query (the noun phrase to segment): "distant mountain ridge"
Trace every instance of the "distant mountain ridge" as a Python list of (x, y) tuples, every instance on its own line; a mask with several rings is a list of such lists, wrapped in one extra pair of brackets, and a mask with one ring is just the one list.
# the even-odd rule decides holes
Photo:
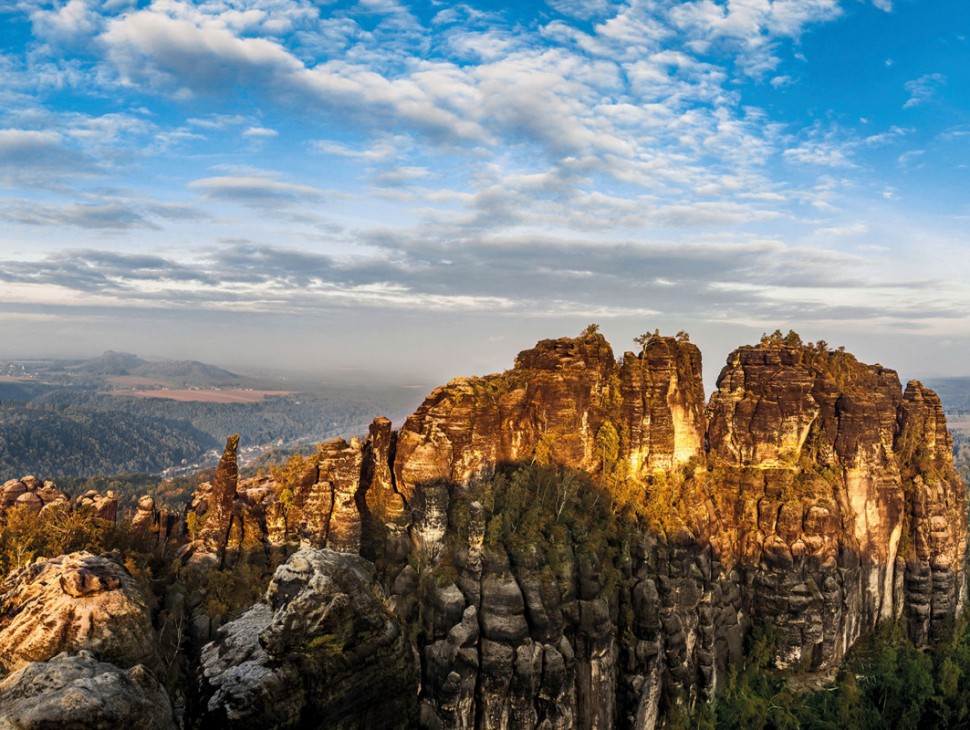
[(238, 385), (244, 380), (242, 376), (219, 367), (195, 360), (173, 361), (150, 361), (130, 353), (117, 352), (109, 350), (99, 357), (83, 361), (78, 365), (68, 368), (72, 371), (92, 375), (110, 377), (131, 376), (181, 381), (184, 385)]

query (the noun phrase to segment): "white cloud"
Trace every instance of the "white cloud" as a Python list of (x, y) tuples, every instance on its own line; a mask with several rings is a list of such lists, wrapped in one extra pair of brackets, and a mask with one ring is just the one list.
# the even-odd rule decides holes
[(254, 175), (225, 175), (198, 179), (189, 183), (189, 188), (200, 191), (209, 198), (225, 200), (258, 207), (272, 207), (302, 200), (319, 200), (323, 198), (323, 192), (311, 186), (286, 182), (278, 179), (272, 174)]
[(825, 237), (837, 237), (858, 235), (868, 233), (869, 229), (868, 225), (864, 223), (857, 223), (838, 226), (818, 228), (815, 233)]
[(910, 150), (900, 155), (897, 159), (897, 163), (901, 168), (909, 167), (913, 162), (917, 160), (925, 154), (925, 150)]
[[(52, 164), (48, 178), (113, 173), (64, 193), (57, 203), (5, 205), (7, 221), (99, 231), (163, 229), (158, 238), (219, 240), (264, 234), (289, 245), (325, 246), (349, 253), (341, 263), (289, 259), (283, 252), (236, 252), (234, 261), (197, 256), (206, 270), (248, 272), (274, 263), (287, 271), (251, 287), (237, 280), (211, 306), (246, 297), (298, 308), (367, 297), (376, 306), (455, 307), (507, 312), (534, 289), (528, 307), (546, 313), (590, 311), (602, 295), (616, 311), (649, 294), (651, 310), (681, 306), (674, 294), (740, 284), (730, 306), (750, 307), (759, 278), (775, 277), (779, 288), (796, 290), (807, 281), (848, 281), (844, 262), (818, 261), (777, 243), (863, 236), (850, 199), (875, 161), (913, 161), (913, 152), (892, 149), (910, 130), (869, 124), (866, 131), (838, 126), (846, 116), (818, 114), (812, 126), (772, 118), (775, 109), (750, 107), (753, 99), (798, 101), (785, 87), (807, 77), (794, 59), (803, 34), (842, 13), (837, 0), (632, 0), (626, 2), (554, 0), (533, 18), (484, 12), (459, 4), (438, 6), (433, 21), (422, 21), (396, 1), (320, 5), (306, 0), (164, 0), (119, 7), (88, 23), (83, 0), (70, 0), (43, 20), (52, 39), (62, 16), (77, 12), (79, 37), (101, 34), (79, 66), (0, 61), (6, 93), (16, 93), (25, 118), (45, 106), (28, 71), (37, 71), (48, 89), (86, 79), (107, 109), (118, 98), (115, 114), (4, 121), (19, 137), (0, 138), (0, 161), (21, 159), (18, 175)], [(292, 177), (244, 167), (210, 167), (218, 162), (257, 159), (258, 141), (275, 137), (274, 153), (296, 150)], [(173, 162), (145, 176), (160, 190), (155, 203), (129, 201), (124, 185), (138, 186), (146, 155), (165, 150)], [(907, 84), (911, 106), (926, 101), (943, 78), (930, 75)], [(751, 241), (758, 246), (723, 251), (710, 241)], [(183, 290), (165, 284), (165, 301), (182, 302)], [(284, 293), (299, 278), (306, 303)], [(193, 214), (201, 219), (190, 231), (176, 222)], [(319, 268), (318, 281), (298, 277), (307, 266)], [(153, 112), (120, 111), (135, 99)], [(387, 221), (382, 230), (367, 229), (370, 220)], [(323, 217), (341, 224), (322, 232)], [(364, 261), (360, 249), (382, 253)], [(850, 269), (869, 265), (853, 258)]]
[(672, 5), (669, 16), (676, 27), (687, 33), (700, 53), (708, 50), (711, 44), (723, 43), (739, 54), (738, 61), (749, 74), (759, 77), (778, 66), (775, 44), (777, 38), (799, 38), (809, 25), (833, 20), (842, 13), (838, 0), (754, 0), (750, 2), (731, 2), (721, 5), (710, 0), (693, 0)]
[(313, 148), (320, 153), (359, 160), (367, 162), (382, 162), (394, 158), (410, 147), (410, 140), (406, 137), (400, 136), (393, 138), (386, 138), (378, 141), (366, 148), (356, 149), (331, 140), (319, 140), (313, 143)]
[(854, 165), (849, 158), (845, 147), (832, 142), (820, 141), (807, 141), (798, 146), (786, 149), (783, 153), (785, 159), (802, 164), (838, 168), (852, 167)]
[(428, 177), (430, 172), (427, 168), (414, 166), (404, 166), (398, 168), (384, 171), (377, 175), (375, 179), (376, 184), (381, 185), (392, 186), (404, 184), (413, 181)]
[(910, 95), (909, 99), (902, 105), (905, 110), (925, 103), (931, 100), (935, 95), (946, 83), (946, 76), (939, 73), (930, 73), (905, 83), (904, 86), (906, 90)]
[(276, 130), (263, 127), (250, 127), (242, 132), (244, 137), (251, 138), (273, 138), (278, 136), (278, 132)]
[(70, 0), (55, 10), (35, 10), (30, 15), (35, 35), (49, 42), (68, 47), (87, 42), (100, 31), (104, 24), (104, 16), (85, 0)]
[(67, 145), (62, 135), (57, 132), (19, 129), (0, 129), (0, 186), (46, 187), (63, 185), (66, 179), (97, 174), (101, 171), (93, 160)]
[(49, 226), (63, 226), (112, 231), (123, 231), (135, 228), (156, 228), (157, 226), (131, 207), (121, 204), (72, 204), (61, 207), (41, 205), (31, 203), (8, 207), (0, 213), (0, 217), (14, 223)]

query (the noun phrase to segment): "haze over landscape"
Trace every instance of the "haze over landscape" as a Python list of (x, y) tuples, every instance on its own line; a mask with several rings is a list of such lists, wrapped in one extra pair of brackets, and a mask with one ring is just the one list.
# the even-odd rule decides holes
[(779, 327), (847, 346), (864, 360), (890, 362), (905, 375), (964, 375), (970, 350), (970, 259), (967, 255), (970, 7), (964, 2), (789, 0), (764, 1), (479, 3), (309, 2), (5, 2), (0, 3), (0, 337), (9, 356), (93, 356), (109, 348), (236, 367), (360, 368), (435, 381), (458, 373), (495, 371), (536, 339), (598, 322), (619, 350), (643, 329), (688, 330), (707, 355), (708, 383), (731, 347)]

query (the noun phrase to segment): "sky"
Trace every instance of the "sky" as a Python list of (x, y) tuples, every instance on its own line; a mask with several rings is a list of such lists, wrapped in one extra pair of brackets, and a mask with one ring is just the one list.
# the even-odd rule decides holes
[(108, 348), (152, 356), (198, 359), (238, 368), (376, 372), (431, 381), (500, 370), (538, 339), (577, 334), (587, 323), (597, 322), (620, 355), (642, 331), (687, 331), (705, 354), (705, 371), (715, 374), (730, 350), (777, 328), (846, 347), (862, 359), (897, 368), (906, 376), (970, 375), (970, 4), (963, 0), (629, 0), (522, 0), (516, 3), (267, 0), (51, 2), (0, 0), (0, 340), (3, 356), (95, 355)]

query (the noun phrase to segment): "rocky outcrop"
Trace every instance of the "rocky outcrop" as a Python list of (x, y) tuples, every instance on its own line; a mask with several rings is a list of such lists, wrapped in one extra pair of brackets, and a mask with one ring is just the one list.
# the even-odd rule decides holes
[(50, 559), (43, 559), (8, 575), (0, 587), (0, 668), (8, 672), (15, 671), (32, 662), (44, 662), (63, 652), (89, 651), (98, 659), (127, 669), (141, 663), (153, 669), (158, 666), (158, 652), (147, 600), (139, 586), (123, 567), (107, 557), (81, 552)]
[(112, 664), (99, 662), (91, 652), (81, 651), (76, 655), (60, 654), (47, 661), (27, 664), (0, 682), (0, 727), (22, 730), (48, 730), (54, 728), (70, 728), (74, 730), (99, 730), (103, 728), (139, 727), (149, 730), (176, 730), (171, 705), (163, 688), (147, 669), (139, 664), (125, 671)]
[(653, 336), (646, 341), (640, 354), (626, 353), (619, 370), (621, 396), (619, 422), (621, 430), (621, 450), (629, 466), (628, 473), (637, 477), (658, 469), (669, 470), (701, 455), (703, 451), (706, 425), (700, 350), (683, 339)]
[[(920, 646), (932, 635), (930, 615), (953, 617), (963, 591), (966, 499), (956, 479), (939, 399), (914, 381), (903, 394), (896, 372), (877, 365), (864, 365), (845, 352), (791, 343), (768, 342), (735, 351), (728, 359), (709, 407), (709, 444), (717, 475), (709, 481), (722, 517), (706, 528), (723, 559), (746, 570), (751, 617), (779, 628), (778, 664), (813, 669), (837, 668), (847, 650), (859, 636), (872, 631), (878, 622), (906, 615), (914, 638)], [(909, 444), (922, 444), (919, 455)]]
[[(843, 351), (772, 339), (731, 353), (705, 415), (697, 349), (675, 339), (651, 337), (638, 357), (628, 353), (615, 369), (595, 332), (577, 339), (543, 343), (519, 357), (514, 371), (481, 379), (461, 379), (435, 391), (401, 430), (395, 464), (398, 486), (410, 502), (413, 545), (434, 565), (458, 565), (457, 585), (466, 601), (451, 608), (443, 625), (430, 627), (423, 655), (425, 716), (446, 727), (460, 727), (478, 712), (500, 725), (512, 718), (511, 687), (534, 687), (526, 676), (512, 681), (530, 647), (560, 652), (565, 681), (556, 701), (582, 726), (616, 713), (633, 727), (652, 727), (676, 693), (711, 695), (741, 655), (744, 638), (753, 624), (771, 624), (777, 632), (776, 665), (825, 674), (835, 670), (855, 640), (881, 622), (905, 616), (914, 642), (923, 646), (960, 610), (965, 593), (966, 497), (952, 469), (950, 446), (938, 398), (915, 382), (903, 393), (894, 371), (861, 363)], [(537, 576), (543, 560), (511, 561), (472, 544), (453, 546), (455, 492), (482, 479), (503, 462), (544, 458), (543, 438), (561, 429), (552, 461), (602, 475), (606, 484), (642, 482), (655, 517), (619, 590), (586, 593), (576, 604), (568, 590), (551, 591)], [(611, 469), (598, 437), (607, 423), (615, 428), (620, 469)], [(518, 700), (535, 718), (542, 692)], [(616, 605), (628, 605), (633, 618), (626, 635)], [(393, 600), (407, 608), (405, 570)], [(585, 585), (580, 561), (564, 585)], [(470, 620), (463, 611), (475, 611), (480, 633), (458, 628)], [(437, 591), (423, 602), (435, 607), (441, 600)], [(560, 405), (571, 392), (574, 412)], [(544, 413), (545, 432), (534, 428)]]
[[(395, 436), (388, 419), (379, 417), (372, 424), (367, 438), (336, 439), (320, 445), (316, 454), (306, 459), (301, 472), (284, 485), (268, 474), (240, 480), (235, 465), (237, 441), (230, 439), (214, 480), (198, 487), (190, 509), (195, 523), (199, 525), (200, 548), (205, 554), (216, 555), (290, 544), (326, 548), (341, 552), (360, 553), (365, 529), (383, 534), (389, 529), (400, 534), (408, 521), (403, 500), (396, 490), (391, 467)], [(146, 503), (144, 516), (135, 515), (140, 525), (148, 520)]]
[(388, 611), (371, 564), (359, 557), (333, 551), (304, 548), (278, 568), (263, 601), (240, 618), (221, 627), (215, 641), (204, 648), (202, 655), (203, 691), (207, 700), (204, 721), (206, 727), (273, 728), (408, 728), (415, 723), (417, 675), (414, 656), (404, 625)]
[(42, 482), (31, 474), (17, 479), (8, 480), (0, 488), (0, 526), (6, 523), (6, 516), (9, 511), (16, 508), (25, 508), (33, 513), (38, 513), (45, 508), (53, 509), (55, 505), (70, 506), (70, 499), (52, 481)]
[(899, 411), (899, 428), (895, 446), (899, 455), (907, 500), (908, 550), (900, 551), (905, 564), (905, 610), (912, 640), (918, 645), (925, 645), (932, 637), (943, 635), (948, 623), (965, 603), (967, 588), (964, 566), (967, 546), (967, 499), (964, 487), (954, 473), (952, 443), (939, 397), (916, 381), (909, 381)]
[(237, 451), (239, 440), (238, 434), (228, 437), (224, 451), (211, 484), (204, 485), (196, 493), (192, 507), (196, 515), (204, 515), (205, 520), (199, 531), (199, 538), (207, 551), (223, 556), (229, 541), (229, 534), (237, 493), (238, 479)]
[(75, 500), (75, 509), (91, 509), (97, 518), (111, 522), (116, 522), (118, 510), (118, 500), (114, 492), (110, 490), (103, 496), (95, 490), (89, 490)]
[(593, 472), (599, 471), (607, 460), (627, 463), (630, 475), (639, 476), (644, 470), (673, 467), (701, 454), (705, 428), (700, 354), (696, 347), (682, 339), (651, 337), (639, 355), (627, 354), (619, 365), (603, 336), (591, 328), (578, 338), (541, 341), (535, 348), (519, 353), (513, 370), (482, 378), (459, 378), (434, 391), (406, 422), (399, 433), (395, 469), (397, 489), (409, 501), (418, 485), (439, 480), (462, 484), (490, 475), (497, 465), (535, 459)]
[(178, 539), (180, 533), (181, 521), (179, 513), (163, 507), (159, 509), (151, 496), (145, 495), (139, 499), (135, 511), (131, 517), (131, 525), (137, 533), (145, 533), (153, 535), (158, 545), (164, 545), (170, 540)]
[[(365, 441), (330, 441), (286, 487), (266, 481), (245, 482), (235, 491), (234, 514), (255, 524), (265, 514), (262, 541), (268, 544), (296, 543), (362, 553), (378, 563), (373, 585), (384, 587), (395, 615), (416, 633), (421, 666), (420, 723), (427, 727), (655, 727), (676, 697), (711, 697), (740, 657), (752, 625), (774, 626), (776, 665), (823, 675), (834, 672), (855, 640), (883, 621), (904, 618), (917, 645), (926, 644), (960, 609), (965, 592), (966, 498), (952, 468), (942, 410), (936, 397), (916, 382), (903, 391), (895, 372), (825, 347), (776, 338), (731, 353), (705, 410), (700, 354), (684, 337), (645, 336), (640, 354), (626, 353), (618, 363), (604, 338), (591, 328), (577, 338), (544, 341), (520, 354), (512, 371), (480, 378), (460, 378), (434, 391), (395, 435), (387, 419), (375, 420)], [(512, 476), (490, 481), (496, 471), (515, 463), (548, 464), (558, 476), (531, 495), (497, 497)], [(241, 642), (258, 655), (265, 643), (239, 637), (263, 635), (271, 621), (269, 608), (261, 604), (214, 644), (227, 653)], [(292, 682), (293, 664), (257, 656), (259, 668), (238, 681), (265, 688)], [(259, 703), (274, 692), (222, 690), (217, 669), (211, 687), (211, 712), (233, 697)], [(588, 515), (561, 524), (564, 506), (578, 502)]]

